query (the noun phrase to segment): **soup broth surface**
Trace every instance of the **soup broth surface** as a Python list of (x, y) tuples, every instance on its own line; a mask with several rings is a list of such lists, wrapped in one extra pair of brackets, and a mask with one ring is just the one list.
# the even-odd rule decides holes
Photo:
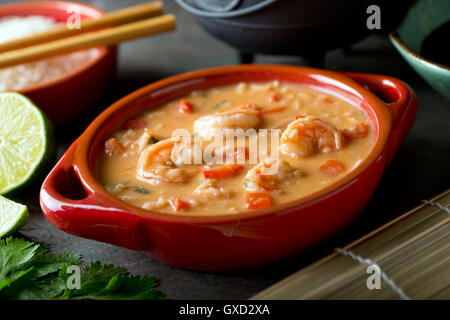
[[(168, 102), (125, 121), (106, 141), (98, 162), (98, 172), (101, 182), (110, 193), (126, 202), (148, 210), (172, 214), (195, 215), (230, 214), (274, 206), (301, 198), (324, 188), (355, 169), (370, 152), (374, 142), (373, 130), (365, 113), (355, 106), (337, 97), (313, 88), (285, 82), (267, 82), (241, 83), (195, 91), (177, 99)], [(192, 153), (194, 141), (201, 141), (201, 154), (214, 141), (224, 142), (229, 136), (227, 129), (240, 129), (249, 134), (242, 138), (231, 137), (235, 144), (223, 146), (221, 153), (215, 148), (212, 154), (229, 161), (224, 163), (207, 162), (202, 158), (201, 163), (193, 163), (193, 157), (184, 157)], [(268, 149), (277, 151), (264, 158), (259, 153), (255, 163), (251, 153), (260, 141), (266, 141)], [(171, 138), (176, 129), (185, 129), (190, 138)], [(279, 135), (268, 137), (261, 129), (267, 129), (269, 133), (278, 131)], [(226, 135), (211, 141), (213, 135), (219, 132)]]

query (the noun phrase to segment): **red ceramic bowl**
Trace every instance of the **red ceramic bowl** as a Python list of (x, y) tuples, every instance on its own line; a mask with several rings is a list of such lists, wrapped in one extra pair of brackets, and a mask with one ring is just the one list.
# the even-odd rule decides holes
[[(60, 125), (69, 121), (80, 115), (101, 97), (111, 83), (115, 76), (116, 69), (117, 53), (116, 47), (99, 47), (100, 55), (94, 59), (69, 72), (57, 78), (47, 82), (25, 87), (17, 91), (27, 96), (39, 106), (49, 117), (55, 125)], [(0, 6), (0, 18), (11, 16), (21, 16), (38, 15), (50, 17), (59, 22), (66, 22), (68, 17), (72, 14), (67, 9), (72, 6), (78, 7), (81, 19), (88, 18), (97, 18), (102, 16), (103, 11), (82, 3), (61, 1), (33, 1), (31, 2), (20, 2), (8, 4)]]
[[(149, 85), (123, 98), (104, 111), (71, 146), (46, 179), (41, 189), (40, 202), (44, 213), (49, 221), (62, 230), (79, 236), (106, 242), (136, 250), (141, 250), (153, 257), (169, 264), (189, 269), (214, 271), (235, 269), (261, 265), (296, 253), (320, 242), (333, 235), (349, 223), (365, 206), (375, 189), (384, 169), (394, 155), (413, 123), (416, 114), (417, 102), (415, 95), (407, 85), (396, 79), (385, 76), (364, 74), (338, 73), (316, 69), (287, 66), (261, 65), (239, 65), (197, 71), (168, 78)], [(96, 171), (97, 159), (109, 134), (128, 117), (193, 90), (243, 81), (266, 81), (276, 79), (323, 88), (353, 103), (365, 111), (373, 126), (376, 138), (371, 152), (358, 168), (331, 185), (307, 197), (268, 209), (214, 216), (199, 216), (173, 215), (147, 211), (126, 203), (114, 197), (105, 190), (99, 181)]]

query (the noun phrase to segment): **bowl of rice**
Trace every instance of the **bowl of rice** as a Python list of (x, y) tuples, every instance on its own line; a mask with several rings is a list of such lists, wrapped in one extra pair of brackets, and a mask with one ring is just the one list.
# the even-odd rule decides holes
[[(115, 77), (117, 61), (117, 47), (99, 47), (91, 49), (84, 50), (0, 69), (0, 91), (19, 92), (25, 95), (37, 104), (49, 117), (55, 125), (61, 125), (79, 116), (95, 103), (105, 92)], [(42, 32), (78, 17), (82, 19), (89, 18), (99, 18), (103, 14), (101, 10), (81, 3), (61, 1), (34, 1), (13, 3), (0, 6), (0, 43)]]

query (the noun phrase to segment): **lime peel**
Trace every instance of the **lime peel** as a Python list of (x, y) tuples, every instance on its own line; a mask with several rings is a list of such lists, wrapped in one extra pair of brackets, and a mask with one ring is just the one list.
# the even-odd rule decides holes
[(0, 195), (0, 238), (4, 236), (8, 235), (12, 233), (24, 225), (25, 225), (29, 218), (28, 208), (25, 206), (10, 200)]
[(42, 177), (49, 162), (53, 157), (56, 151), (53, 126), (47, 116), (27, 98), (21, 94), (9, 92), (0, 93), (0, 194), (9, 194), (20, 190), (32, 184), (37, 180)]

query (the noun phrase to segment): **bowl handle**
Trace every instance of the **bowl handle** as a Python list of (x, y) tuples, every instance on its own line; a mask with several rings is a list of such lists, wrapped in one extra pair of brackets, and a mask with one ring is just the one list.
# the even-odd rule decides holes
[(392, 114), (392, 125), (390, 142), (390, 146), (388, 152), (388, 163), (391, 162), (398, 149), (406, 137), (414, 122), (417, 111), (417, 98), (415, 93), (411, 87), (399, 79), (382, 75), (343, 72), (341, 73), (351, 78), (367, 89), (377, 95), (389, 108)]
[(117, 202), (97, 191), (93, 191), (84, 183), (81, 175), (74, 161), (77, 141), (75, 141), (60, 160), (44, 181), (40, 193), (40, 203), (43, 213), (50, 222), (58, 228), (66, 232), (83, 237), (113, 244), (136, 250), (150, 250), (150, 243), (147, 229), (142, 217), (131, 214)]

